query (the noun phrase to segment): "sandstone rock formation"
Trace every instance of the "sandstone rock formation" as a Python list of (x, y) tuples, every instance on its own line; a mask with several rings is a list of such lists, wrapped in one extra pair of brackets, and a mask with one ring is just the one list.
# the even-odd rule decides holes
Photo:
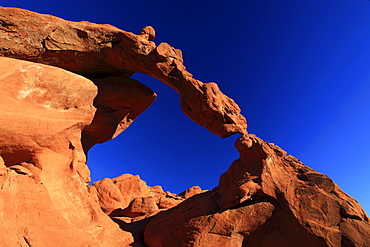
[(282, 246), (286, 247), (295, 246), (367, 246), (370, 242), (369, 219), (356, 201), (341, 191), (330, 178), (303, 165), (300, 161), (284, 152), (278, 146), (265, 142), (253, 135), (245, 135), (238, 139), (235, 145), (241, 155), (221, 177), (218, 186), (211, 191), (189, 198), (185, 202), (174, 208), (156, 215), (148, 224), (145, 229), (145, 241), (148, 246), (264, 246)]
[(91, 123), (94, 117), (95, 109), (92, 104), (97, 92), (97, 87), (87, 79), (59, 68), (3, 57), (0, 60), (0, 86), (2, 94), (1, 100), (0, 135), (0, 154), (2, 158), (0, 164), (0, 212), (2, 237), (0, 237), (0, 246), (51, 246), (88, 246), (113, 246), (117, 243), (121, 246), (126, 246), (133, 241), (131, 234), (122, 231), (100, 210), (96, 195), (90, 193), (86, 184), (89, 180), (89, 170), (85, 164), (86, 160), (81, 141), (81, 136), (83, 128)]
[[(157, 46), (150, 40), (154, 38), (154, 29), (150, 27), (144, 28), (139, 36), (132, 33), (123, 31), (110, 25), (102, 25), (85, 22), (70, 22), (48, 15), (43, 15), (24, 10), (9, 8), (0, 8), (0, 56), (11, 57), (56, 66), (92, 78), (107, 76), (118, 76), (125, 77), (130, 76), (136, 72), (144, 73), (153, 77), (172, 87), (180, 95), (181, 107), (185, 114), (197, 123), (203, 126), (213, 133), (223, 137), (227, 137), (236, 133), (246, 134), (246, 120), (240, 113), (240, 109), (234, 101), (223, 94), (215, 83), (203, 83), (193, 78), (191, 74), (187, 72), (184, 65), (181, 51), (172, 47), (166, 43), (162, 43)], [(144, 37), (146, 32), (148, 37)]]
[[(262, 246), (370, 246), (370, 226), (368, 217), (357, 202), (339, 189), (330, 178), (311, 169), (273, 144), (265, 142), (246, 131), (246, 122), (235, 102), (223, 94), (214, 83), (203, 83), (195, 79), (184, 68), (181, 51), (164, 42), (156, 46), (154, 42), (155, 30), (147, 26), (137, 35), (123, 31), (109, 25), (100, 25), (87, 22), (71, 22), (55, 17), (12, 8), (0, 8), (0, 87), (2, 91), (0, 124), (0, 210), (1, 228), (0, 246), (101, 246), (105, 247), (128, 246), (172, 247), (177, 246)], [(163, 191), (160, 186), (149, 187), (137, 176), (125, 174), (116, 178), (97, 181), (91, 186), (87, 184), (90, 180), (85, 154), (93, 145), (110, 140), (127, 128), (140, 113), (150, 106), (156, 96), (150, 89), (128, 77), (136, 72), (147, 73), (175, 89), (180, 95), (182, 110), (193, 120), (219, 136), (226, 137), (236, 133), (243, 134), (234, 145), (241, 155), (220, 178), (218, 186), (210, 191), (203, 191), (198, 187), (193, 187), (178, 195)]]
[(102, 143), (112, 139), (119, 135), (123, 131), (145, 110), (152, 104), (156, 97), (156, 94), (151, 90), (142, 84), (132, 78), (120, 77), (107, 77), (102, 79), (93, 79), (94, 84), (98, 87), (98, 93), (94, 100), (93, 106), (97, 109), (92, 123), (83, 129), (82, 143), (85, 151), (86, 152), (93, 146), (98, 143)]
[[(187, 199), (187, 194), (184, 196), (178, 196), (169, 192), (164, 192), (161, 186), (148, 187), (145, 182), (137, 175), (136, 176), (129, 174), (124, 174), (114, 179), (106, 178), (96, 182), (92, 185), (96, 188), (101, 208), (107, 214), (111, 216), (125, 216), (133, 218), (154, 213), (158, 213), (161, 209), (168, 209), (178, 205), (180, 203)], [(202, 193), (203, 191), (198, 187), (197, 193)]]

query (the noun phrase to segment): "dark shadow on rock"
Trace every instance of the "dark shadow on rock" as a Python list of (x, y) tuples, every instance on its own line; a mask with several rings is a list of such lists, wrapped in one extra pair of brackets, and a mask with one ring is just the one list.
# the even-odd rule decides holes
[(109, 217), (120, 217), (122, 215), (122, 211), (124, 210), (121, 209), (116, 209), (112, 211), (109, 215)]
[(247, 234), (243, 234), (244, 238), (242, 246), (251, 246), (268, 247), (272, 246), (277, 247), (294, 247), (298, 246), (303, 247), (323, 247), (327, 246), (324, 239), (313, 234), (303, 226), (289, 208), (289, 204), (285, 199), (283, 194), (277, 192), (277, 199), (273, 199), (274, 205), (279, 202), (279, 207), (274, 210), (273, 214), (267, 221), (252, 232)]
[(118, 225), (123, 231), (130, 232), (134, 239), (134, 243), (130, 246), (137, 247), (147, 247), (144, 240), (144, 231), (147, 224), (151, 221), (154, 216), (130, 223), (127, 223), (117, 217), (110, 218)]
[(83, 130), (82, 135), (82, 143), (85, 154), (87, 154), (88, 150), (96, 144), (106, 142), (116, 137), (123, 131), (144, 111), (154, 102), (156, 95), (152, 90), (134, 79), (123, 77), (114, 77), (110, 76), (92, 80), (98, 89), (98, 93), (94, 100), (93, 105), (97, 109), (93, 120), (90, 125), (86, 126)]

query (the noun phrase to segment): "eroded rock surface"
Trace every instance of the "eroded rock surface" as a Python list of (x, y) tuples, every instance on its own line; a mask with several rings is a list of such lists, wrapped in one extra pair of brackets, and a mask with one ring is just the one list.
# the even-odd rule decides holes
[(156, 36), (153, 27), (147, 27), (142, 30), (139, 35), (124, 31), (109, 25), (94, 24), (89, 22), (72, 22), (48, 15), (42, 15), (30, 11), (11, 8), (0, 7), (0, 55), (15, 58), (56, 66), (89, 77), (115, 76), (126, 77), (130, 76), (137, 72), (144, 73), (151, 76), (168, 85), (180, 94), (181, 108), (187, 116), (213, 133), (222, 137), (227, 137), (236, 133), (246, 134), (246, 119), (240, 113), (240, 109), (234, 101), (222, 93), (215, 83), (204, 83), (193, 78), (184, 65), (181, 51), (172, 47), (166, 43), (162, 43), (157, 46), (152, 40)]
[(2, 57), (0, 61), (0, 89), (2, 93), (0, 100), (1, 109), (0, 120), (0, 154), (1, 158), (0, 179), (0, 212), (2, 237), (0, 237), (0, 246), (51, 246), (88, 246), (126, 246), (134, 240), (130, 233), (121, 231), (101, 210), (95, 195), (91, 194), (86, 185), (90, 178), (85, 156), (81, 142), (81, 135), (83, 128), (90, 124), (94, 117), (95, 111), (93, 101), (98, 91), (94, 83), (83, 77), (55, 67)]
[(102, 143), (110, 140), (116, 137), (123, 131), (130, 126), (135, 119), (154, 102), (156, 95), (153, 91), (134, 79), (123, 77), (108, 77), (101, 79), (91, 79), (98, 88), (98, 93), (94, 100), (93, 104), (97, 109), (92, 123), (84, 128), (83, 131), (82, 141), (85, 153), (93, 146), (98, 143)]
[(106, 178), (98, 181), (93, 184), (97, 191), (97, 193), (102, 210), (108, 215), (116, 217), (130, 217), (129, 222), (130, 221), (139, 216), (151, 216), (159, 212), (176, 206), (192, 196), (206, 192), (198, 186), (193, 187), (177, 195), (170, 192), (164, 192), (161, 186), (152, 186), (154, 187), (147, 186), (146, 182), (140, 179), (138, 175), (135, 176), (130, 174), (125, 174), (113, 179)]
[(241, 155), (221, 177), (218, 186), (211, 191), (191, 197), (176, 207), (155, 216), (146, 226), (144, 236), (146, 244), (151, 247), (170, 246), (257, 246), (267, 247), (276, 246), (288, 247), (300, 246), (304, 247), (321, 246), (368, 246), (370, 242), (370, 226), (368, 217), (357, 202), (339, 189), (330, 178), (305, 166), (297, 159), (287, 154), (276, 145), (265, 142), (253, 135), (246, 135), (238, 139), (235, 145)]
[[(357, 202), (338, 188), (330, 178), (311, 169), (276, 146), (247, 133), (245, 120), (235, 102), (223, 94), (215, 83), (203, 83), (194, 79), (184, 66), (181, 51), (165, 43), (154, 45), (155, 30), (147, 26), (137, 35), (106, 25), (100, 25), (87, 22), (69, 22), (53, 16), (36, 14), (30, 11), (0, 7), (0, 56), (0, 88), (2, 92), (0, 122), (0, 210), (1, 228), (0, 246), (101, 246), (105, 247), (124, 246), (152, 247), (195, 246), (253, 246), (260, 247), (283, 246), (370, 246), (370, 226), (368, 217)], [(182, 110), (193, 120), (219, 136), (226, 137), (236, 133), (243, 134), (234, 145), (241, 155), (220, 178), (218, 186), (209, 192), (195, 186), (178, 195), (163, 191), (160, 186), (150, 187), (137, 176), (126, 174), (113, 179), (104, 179), (88, 185), (90, 179), (85, 154), (93, 145), (112, 139), (128, 127), (139, 114), (151, 105), (156, 96), (152, 91), (138, 82), (129, 78), (135, 72), (146, 73), (174, 88), (180, 95)]]

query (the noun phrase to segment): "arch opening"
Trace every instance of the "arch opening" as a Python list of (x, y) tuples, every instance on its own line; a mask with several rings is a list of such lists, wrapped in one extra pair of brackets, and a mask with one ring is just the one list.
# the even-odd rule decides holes
[(106, 177), (113, 178), (125, 173), (138, 175), (151, 186), (160, 184), (164, 189), (175, 193), (179, 193), (193, 186), (199, 186), (204, 189), (211, 189), (217, 186), (219, 177), (238, 156), (237, 152), (233, 147), (236, 137), (223, 139), (211, 133), (185, 116), (180, 109), (179, 98), (178, 94), (171, 88), (151, 77), (143, 74), (136, 73), (132, 78), (153, 89), (158, 96), (153, 104), (139, 116), (129, 128), (112, 140), (94, 146), (88, 153), (87, 163), (91, 171), (93, 183)]

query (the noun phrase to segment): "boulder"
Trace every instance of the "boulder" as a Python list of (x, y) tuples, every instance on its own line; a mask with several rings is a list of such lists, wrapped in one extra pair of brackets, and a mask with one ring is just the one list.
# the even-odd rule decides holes
[(129, 206), (122, 211), (120, 215), (121, 216), (123, 216), (133, 218), (140, 216), (151, 214), (159, 209), (157, 205), (154, 197), (150, 196), (147, 197), (137, 197), (130, 202)]
[(179, 196), (184, 197), (182, 198), (187, 199), (195, 195), (205, 192), (206, 191), (204, 191), (198, 186), (194, 186), (180, 193)]
[(140, 179), (139, 175), (124, 174), (116, 178), (111, 179), (107, 178), (94, 182), (93, 187), (95, 187), (101, 208), (108, 215), (112, 217), (124, 217), (135, 218), (141, 216), (152, 216), (154, 212), (158, 213), (158, 209), (168, 209), (176, 206), (184, 200), (184, 198), (169, 192), (164, 192), (161, 186), (152, 186), (154, 187), (147, 186), (146, 182)]

